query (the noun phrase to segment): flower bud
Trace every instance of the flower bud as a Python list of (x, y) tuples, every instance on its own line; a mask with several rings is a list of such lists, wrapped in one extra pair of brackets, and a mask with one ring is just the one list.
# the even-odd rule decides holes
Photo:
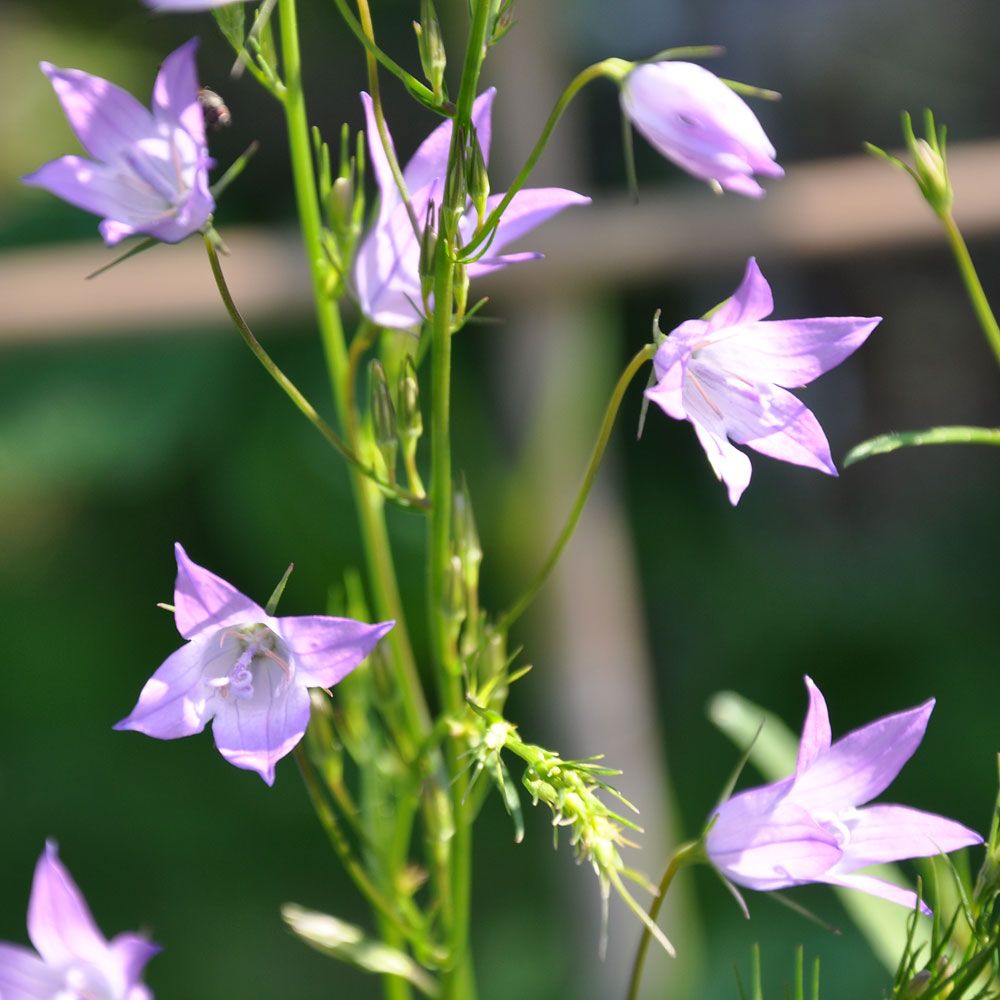
[(490, 191), (490, 184), (487, 167), (476, 129), (473, 127), (471, 137), (469, 155), (466, 166), (466, 181), (469, 195), (477, 212), (477, 229), (482, 227), (486, 215), (487, 201)]
[(435, 206), (432, 200), (427, 207), (424, 229), (421, 235), (418, 263), (418, 270), (421, 288), (421, 293), (425, 315), (429, 315), (430, 311), (429, 302), (433, 288), (436, 263), (438, 235), (434, 225)]
[(383, 460), (390, 482), (395, 482), (395, 469), (398, 444), (396, 415), (384, 369), (379, 359), (373, 359), (369, 365), (370, 384), (370, 407), (375, 443)]
[(950, 211), (953, 201), (953, 194), (943, 150), (936, 142), (932, 143), (924, 139), (916, 139), (911, 147), (918, 181), (925, 200), (940, 214), (946, 214)]
[(440, 100), (443, 95), (443, 80), (447, 59), (438, 18), (433, 0), (421, 0), (421, 20), (413, 25), (417, 38), (418, 48), (422, 69), (436, 99)]

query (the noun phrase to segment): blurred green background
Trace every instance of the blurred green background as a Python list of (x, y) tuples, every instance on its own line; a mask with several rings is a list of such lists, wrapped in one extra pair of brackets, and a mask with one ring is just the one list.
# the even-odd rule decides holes
[[(0, 940), (21, 941), (32, 867), (46, 837), (55, 837), (106, 933), (146, 926), (166, 949), (147, 976), (158, 997), (311, 999), (378, 996), (378, 984), (310, 952), (283, 929), (277, 908), (289, 900), (366, 924), (367, 916), (329, 855), (289, 761), (272, 789), (223, 763), (206, 736), (169, 744), (111, 731), (151, 671), (179, 643), (170, 617), (154, 605), (172, 596), (172, 543), (262, 600), (291, 560), (297, 564), (282, 605), (286, 614), (314, 613), (359, 554), (344, 470), (249, 357), (221, 310), (170, 329), (169, 313), (110, 330), (87, 318), (27, 337), (8, 322), (0, 330), (0, 604), (5, 638), (0, 727)], [(647, 838), (634, 865), (657, 877), (673, 838), (699, 830), (737, 755), (703, 712), (714, 692), (731, 687), (799, 726), (807, 671), (828, 695), (835, 734), (933, 695), (939, 699), (926, 741), (889, 796), (985, 828), (995, 787), (1000, 687), (997, 594), (999, 455), (971, 448), (910, 450), (849, 469), (838, 481), (755, 456), (753, 485), (733, 511), (687, 427), (651, 415), (641, 442), (634, 441), (641, 387), (627, 398), (594, 515), (586, 515), (570, 553), (576, 579), (555, 581), (517, 633), (536, 669), (515, 691), (509, 712), (527, 737), (575, 756), (601, 752), (626, 735), (616, 700), (636, 676), (654, 693), (641, 703), (648, 739), (619, 782), (626, 795), (645, 785), (668, 806), (659, 842)], [(718, 73), (783, 91), (784, 101), (758, 109), (791, 179), (801, 162), (857, 154), (862, 139), (897, 146), (899, 109), (933, 105), (955, 144), (997, 135), (1000, 26), (993, 1), (549, 0), (540, 11), (524, 0), (499, 81), (518, 75), (535, 99), (497, 112), (498, 189), (518, 165), (500, 127), (539, 125), (569, 73), (604, 55), (638, 57), (671, 44), (724, 43)], [(715, 261), (620, 276), (593, 289), (546, 287), (546, 260), (522, 294), (512, 273), (491, 312), (510, 324), (473, 327), (456, 346), (456, 466), (466, 471), (486, 548), (485, 601), (498, 608), (519, 592), (567, 505), (607, 395), (626, 359), (644, 343), (656, 307), (666, 330), (729, 295), (743, 270), (722, 229)], [(247, 81), (227, 81), (230, 57), (208, 16), (149, 17), (136, 0), (4, 2), (0, 42), (0, 275), (29, 248), (74, 242), (89, 255), (80, 276), (107, 261), (92, 218), (16, 181), (43, 161), (78, 149), (36, 64), (40, 58), (107, 76), (146, 98), (159, 59), (196, 32), (204, 82), (225, 93), (236, 123), (212, 142), (223, 166), (256, 137), (263, 149), (220, 207), (219, 225), (294, 223), (279, 112)], [(997, 424), (997, 372), (966, 305), (942, 240), (887, 240), (800, 258), (784, 244), (760, 262), (774, 287), (778, 315), (879, 314), (886, 320), (856, 357), (803, 394), (827, 429), (836, 456), (873, 433), (945, 423)], [(618, 996), (637, 930), (631, 918), (613, 909), (609, 963), (597, 963), (598, 885), (564, 850), (553, 854), (547, 817), (530, 813), (527, 842), (515, 848), (509, 820), (494, 801), (478, 826), (474, 932), (483, 1000)], [(789, 979), (796, 943), (823, 959), (825, 997), (879, 997), (888, 979), (826, 889), (801, 889), (794, 896), (845, 931), (837, 938), (757, 895), (748, 924), (710, 873), (697, 872), (680, 887), (694, 890), (665, 927), (690, 945), (677, 962), (683, 978), (653, 996), (735, 998), (734, 963), (747, 972), (751, 942), (761, 941), (770, 989)], [(616, 96), (609, 84), (585, 91), (539, 176), (618, 204), (624, 184)], [(311, 117), (332, 137), (344, 120), (360, 126), (361, 55), (325, 0), (302, 0)], [(257, 324), (259, 334), (293, 378), (326, 408), (320, 351), (304, 301)], [(690, 198), (717, 218), (720, 204), (636, 140), (643, 199)], [(422, 524), (392, 511), (401, 575), (415, 626), (421, 627)], [(383, 44), (414, 70), (417, 2), (377, 5)], [(387, 84), (388, 115), (404, 157), (435, 122)], [(1000, 242), (987, 224), (972, 244), (988, 292), (1000, 297)], [(465, 0), (441, 0), (440, 11), (460, 38)], [(698, 233), (664, 225), (663, 246), (682, 247)], [(571, 616), (579, 585), (597, 600), (582, 618)], [(770, 199), (751, 209), (766, 234)], [(994, 188), (963, 194), (1000, 202)]]

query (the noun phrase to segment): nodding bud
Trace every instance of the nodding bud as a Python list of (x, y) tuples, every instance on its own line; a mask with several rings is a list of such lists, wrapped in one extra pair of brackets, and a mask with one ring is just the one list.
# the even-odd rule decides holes
[(378, 359), (373, 359), (369, 365), (370, 385), (370, 410), (376, 445), (383, 459), (390, 482), (394, 482), (398, 442), (395, 411), (383, 366)]
[(490, 184), (486, 162), (478, 138), (477, 129), (472, 128), (468, 160), (466, 164), (466, 179), (467, 189), (477, 213), (479, 228), (483, 224), (486, 214), (487, 200), (490, 193)]
[(420, 16), (421, 20), (413, 25), (417, 38), (418, 48), (421, 64), (425, 77), (430, 84), (435, 98), (440, 100), (443, 95), (443, 81), (447, 60), (439, 22), (433, 0), (421, 0)]
[(397, 414), (399, 432), (405, 443), (419, 438), (423, 432), (422, 414), (420, 409), (419, 386), (415, 365), (412, 356), (406, 355), (399, 383)]
[(418, 264), (418, 270), (421, 286), (421, 292), (425, 313), (430, 314), (429, 300), (433, 287), (436, 262), (438, 235), (435, 226), (435, 213), (436, 209), (433, 200), (428, 204), (425, 218), (424, 227), (421, 237)]

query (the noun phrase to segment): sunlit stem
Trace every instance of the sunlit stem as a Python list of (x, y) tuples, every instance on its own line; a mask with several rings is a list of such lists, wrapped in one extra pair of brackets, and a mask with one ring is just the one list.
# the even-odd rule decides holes
[(1000, 328), (981, 283), (965, 241), (952, 215), (948, 213), (941, 216), (954, 255), (974, 311), (998, 363), (1000, 365)]
[(653, 357), (657, 346), (649, 343), (635, 355), (620, 377), (609, 401), (598, 436), (591, 454), (590, 460), (576, 497), (565, 524), (552, 549), (533, 580), (521, 597), (499, 618), (496, 627), (498, 631), (506, 630), (517, 620), (530, 605), (558, 562), (576, 527), (594, 482), (606, 449), (625, 393), (632, 380), (645, 363)]
[(581, 71), (569, 84), (555, 105), (533, 149), (501, 201), (487, 217), (471, 241), (460, 250), (461, 259), (471, 258), (495, 229), (501, 218), (515, 196), (524, 186), (545, 149), (558, 122), (574, 98), (587, 83), (604, 76), (615, 76), (621, 60), (609, 59), (595, 64)]
[(687, 866), (704, 860), (704, 843), (699, 840), (686, 843), (678, 848), (670, 860), (658, 887), (657, 893), (648, 911), (649, 922), (644, 924), (642, 933), (633, 964), (627, 994), (627, 1000), (637, 1000), (644, 966), (652, 936), (651, 925), (655, 925), (667, 893), (677, 872)]

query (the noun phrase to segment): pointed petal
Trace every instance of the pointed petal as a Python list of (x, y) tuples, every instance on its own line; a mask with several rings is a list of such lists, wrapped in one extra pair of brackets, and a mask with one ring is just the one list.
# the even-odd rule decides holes
[(747, 262), (743, 279), (737, 289), (708, 320), (708, 331), (712, 332), (739, 324), (760, 321), (773, 311), (773, 298), (769, 284), (760, 270), (755, 258), (751, 257)]
[[(826, 876), (820, 880), (830, 884), (858, 890), (896, 903), (910, 910), (917, 906), (918, 900), (916, 893), (869, 875), (835, 873)], [(933, 912), (920, 900), (920, 911), (929, 917)]]
[(804, 678), (808, 690), (809, 698), (809, 705), (803, 728), (796, 764), (796, 776), (803, 774), (818, 756), (828, 750), (831, 745), (831, 731), (827, 706), (824, 697), (810, 677)]
[(215, 632), (199, 635), (169, 656), (147, 681), (132, 712), (114, 726), (115, 731), (133, 730), (158, 739), (177, 739), (201, 732), (213, 713), (211, 697), (213, 690), (205, 684), (206, 678), (222, 675), (230, 668), (238, 653), (234, 651), (236, 644)]
[(276, 630), (289, 650), (297, 681), (305, 686), (329, 687), (337, 683), (364, 660), (395, 624), (391, 621), (370, 625), (351, 619), (326, 616), (297, 616), (277, 619)]
[(654, 369), (658, 378), (657, 383), (646, 390), (644, 394), (661, 408), (671, 418), (679, 420), (689, 419), (684, 404), (683, 391), (690, 351), (682, 345), (681, 340), (672, 334), (660, 346), (654, 356)]
[(107, 954), (107, 943), (96, 926), (81, 893), (66, 869), (59, 860), (57, 847), (53, 841), (47, 841), (45, 850), (36, 866), (27, 917), (29, 939), (44, 961), (51, 966), (58, 966), (81, 960), (99, 964)]
[[(539, 226), (558, 213), (571, 206), (589, 204), (591, 199), (572, 191), (559, 188), (539, 188), (523, 190), (515, 195), (500, 221), (494, 238), (488, 250), (491, 258), (500, 253), (503, 248)], [(495, 265), (482, 261), (468, 266), (468, 274), (471, 279), (496, 269)], [(463, 238), (467, 240), (471, 237), (476, 221), (474, 212), (469, 212), (462, 221)], [(492, 211), (502, 200), (503, 195), (494, 195), (487, 200), (487, 212)]]
[(165, 202), (152, 189), (145, 191), (127, 183), (117, 168), (76, 156), (65, 156), (46, 164), (33, 173), (22, 178), (23, 183), (45, 189), (58, 197), (83, 210), (119, 221), (140, 232), (163, 216)]
[(171, 11), (175, 12), (188, 11), (202, 11), (223, 6), (235, 2), (241, 2), (241, 0), (143, 0), (144, 4), (152, 10), (166, 12)]
[(544, 259), (544, 254), (528, 251), (481, 258), (476, 264), (468, 266), (467, 273), (470, 279), (482, 277), (503, 269), (513, 264)]
[(226, 581), (190, 560), (180, 543), (175, 543), (177, 570), (174, 597), (176, 627), (184, 638), (190, 639), (206, 631), (213, 631), (246, 624), (262, 623), (268, 617), (264, 610)]
[(127, 932), (116, 936), (110, 943), (110, 948), (117, 975), (121, 978), (125, 994), (129, 1000), (134, 1000), (129, 991), (140, 983), (146, 964), (163, 949), (141, 934)]
[(43, 61), (40, 68), (52, 83), (69, 122), (84, 148), (97, 160), (112, 161), (122, 149), (140, 140), (157, 134), (156, 124), (150, 112), (128, 92), (108, 81), (75, 69), (61, 69)]
[(840, 818), (850, 837), (844, 844), (844, 858), (838, 866), (838, 871), (847, 872), (872, 864), (940, 854), (981, 843), (983, 839), (979, 834), (954, 821), (937, 815), (906, 807), (893, 805), (874, 805)]
[[(370, 164), (380, 193), (379, 224), (388, 217), (402, 201), (390, 167), (378, 128), (372, 100), (369, 94), (362, 92), (361, 97), (364, 109)], [(391, 149), (396, 149), (387, 128), (388, 141)]]
[(819, 812), (838, 812), (862, 805), (881, 793), (893, 780), (921, 742), (934, 704), (933, 698), (918, 707), (877, 720), (836, 741), (828, 751), (818, 757), (804, 774), (797, 778), (791, 798), (808, 810)]
[(40, 997), (54, 996), (62, 984), (62, 978), (56, 970), (50, 970), (42, 959), (29, 949), (0, 942), (0, 999), (5, 1000), (36, 1000)]
[(774, 798), (775, 789), (786, 790), (791, 784), (786, 781), (735, 796), (720, 806), (718, 816), (706, 839), (706, 849), (712, 862), (726, 877), (739, 884), (759, 890), (771, 890), (818, 880), (840, 860), (841, 852), (833, 835), (814, 821), (807, 811), (781, 797), (766, 809), (768, 795)]
[(199, 38), (192, 38), (169, 55), (162, 64), (154, 85), (152, 104), (158, 120), (183, 128), (201, 147), (205, 145), (205, 132), (204, 115), (198, 99), (199, 84), (195, 58), (199, 43)]
[(213, 723), (213, 736), (218, 750), (228, 762), (239, 768), (256, 771), (269, 786), (274, 783), (276, 763), (299, 743), (308, 725), (310, 713), (310, 699), (306, 687), (299, 683), (289, 683), (279, 669), (258, 669), (254, 680), (254, 698), (244, 701), (232, 700), (219, 707)]
[(881, 317), (825, 317), (794, 320), (751, 322), (745, 323), (705, 349), (704, 356), (718, 366), (753, 381), (770, 383), (789, 388), (801, 387), (838, 365), (861, 346), (880, 321)]

